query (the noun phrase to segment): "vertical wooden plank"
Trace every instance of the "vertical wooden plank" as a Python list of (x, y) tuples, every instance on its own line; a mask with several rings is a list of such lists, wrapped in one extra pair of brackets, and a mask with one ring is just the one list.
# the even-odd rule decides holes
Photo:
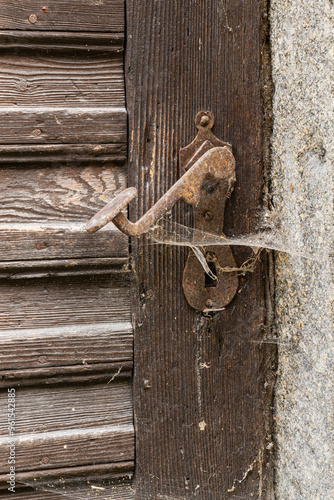
[[(271, 390), (266, 378), (267, 368), (266, 352), (261, 343), (265, 321), (264, 274), (261, 266), (240, 280), (240, 291), (226, 310), (206, 319), (187, 305), (182, 288), (182, 276), (187, 250), (153, 244), (145, 237), (133, 242), (133, 254), (138, 285), (134, 302), (135, 344), (134, 398), (136, 430), (136, 494), (138, 499), (191, 499), (211, 500), (235, 498), (267, 498), (270, 485), (267, 479), (266, 450), (268, 443), (268, 412)], [(129, 118), (129, 185), (137, 185), (139, 192), (137, 206), (132, 208), (130, 216), (134, 219), (143, 214), (178, 178), (178, 150), (190, 142), (195, 135), (194, 118), (199, 110), (211, 110), (216, 116), (215, 135), (232, 144), (237, 163), (237, 183), (227, 209), (225, 229), (226, 234), (244, 234), (254, 229), (257, 214), (261, 208), (263, 175), (262, 156), (261, 49), (261, 1), (209, 0), (147, 0), (144, 4), (135, 0), (127, 0), (127, 36), (126, 83)], [(181, 205), (175, 212), (176, 219), (189, 224), (190, 219), (187, 206)], [(235, 248), (236, 261), (241, 265), (246, 253)]]

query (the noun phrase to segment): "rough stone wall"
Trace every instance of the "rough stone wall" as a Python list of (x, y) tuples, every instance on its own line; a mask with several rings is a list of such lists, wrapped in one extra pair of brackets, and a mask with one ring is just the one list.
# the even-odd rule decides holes
[(273, 201), (292, 250), (305, 249), (312, 252), (319, 262), (301, 258), (295, 255), (277, 254), (275, 264), (276, 292), (276, 326), (279, 347), (278, 372), (275, 407), (276, 437), (276, 499), (281, 500), (334, 500), (333, 429), (333, 383), (334, 379), (333, 346), (333, 240), (333, 146), (334, 132), (333, 81), (333, 0), (271, 0), (270, 12), (273, 79), (275, 90), (273, 103), (272, 180)]

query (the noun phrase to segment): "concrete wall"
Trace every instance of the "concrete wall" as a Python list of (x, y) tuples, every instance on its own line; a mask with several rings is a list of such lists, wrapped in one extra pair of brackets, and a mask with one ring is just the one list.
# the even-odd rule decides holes
[(333, 250), (333, 140), (334, 136), (333, 113), (333, 21), (333, 0), (270, 0), (271, 40), (273, 75), (275, 89), (273, 105), (274, 127), (272, 141), (272, 180), (273, 200), (282, 222), (282, 230), (287, 236), (292, 253), (299, 249), (310, 250), (319, 262), (285, 254), (277, 254), (275, 266), (276, 280), (276, 328), (278, 336), (279, 356), (275, 409), (277, 458), (276, 465), (276, 499), (281, 500), (334, 500), (333, 449), (333, 382), (334, 378), (333, 347)]

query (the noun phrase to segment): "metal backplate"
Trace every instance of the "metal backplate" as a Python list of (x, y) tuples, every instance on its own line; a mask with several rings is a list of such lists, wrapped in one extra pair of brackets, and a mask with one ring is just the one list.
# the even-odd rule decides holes
[[(183, 286), (185, 295), (189, 305), (197, 310), (205, 312), (212, 312), (220, 310), (230, 303), (237, 291), (238, 285), (238, 277), (237, 272), (228, 270), (228, 268), (237, 268), (230, 246), (209, 246), (203, 248), (205, 257), (212, 273), (211, 277), (205, 273), (201, 264), (193, 252), (189, 252), (183, 276)], [(235, 176), (218, 182), (208, 178), (203, 181), (201, 188), (201, 195), (199, 203), (193, 208), (194, 228), (198, 230), (217, 235), (223, 236), (224, 212), (226, 201), (232, 192)], [(219, 146), (227, 146), (231, 151), (231, 146), (221, 141), (214, 136), (211, 130), (214, 123), (214, 117), (212, 113), (202, 111), (196, 116), (195, 123), (198, 130), (198, 134), (192, 143), (181, 150), (179, 154), (181, 173), (185, 172), (204, 154), (212, 148)], [(213, 279), (212, 275), (216, 275), (217, 279)]]

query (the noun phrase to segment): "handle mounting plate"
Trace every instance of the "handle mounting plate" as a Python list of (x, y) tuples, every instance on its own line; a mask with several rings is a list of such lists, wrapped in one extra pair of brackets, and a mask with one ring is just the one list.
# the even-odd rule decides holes
[[(189, 252), (183, 276), (183, 286), (185, 295), (189, 305), (197, 310), (205, 312), (213, 312), (222, 309), (231, 302), (238, 289), (238, 274), (234, 271), (225, 272), (227, 268), (235, 268), (236, 264), (230, 246), (209, 246), (204, 249), (207, 262), (211, 272), (217, 277), (216, 281), (204, 273), (202, 266), (192, 251)], [(193, 208), (194, 229), (217, 235), (223, 236), (224, 213), (226, 201), (232, 192), (235, 179), (235, 171), (230, 178), (214, 182), (208, 178), (201, 185), (201, 196), (198, 202)], [(188, 171), (192, 165), (211, 149), (217, 147), (227, 147), (231, 151), (231, 145), (220, 141), (211, 131), (214, 121), (213, 113), (206, 111), (200, 111), (196, 117), (195, 122), (198, 132), (196, 138), (187, 146), (180, 150), (179, 157), (180, 168), (182, 173)]]

